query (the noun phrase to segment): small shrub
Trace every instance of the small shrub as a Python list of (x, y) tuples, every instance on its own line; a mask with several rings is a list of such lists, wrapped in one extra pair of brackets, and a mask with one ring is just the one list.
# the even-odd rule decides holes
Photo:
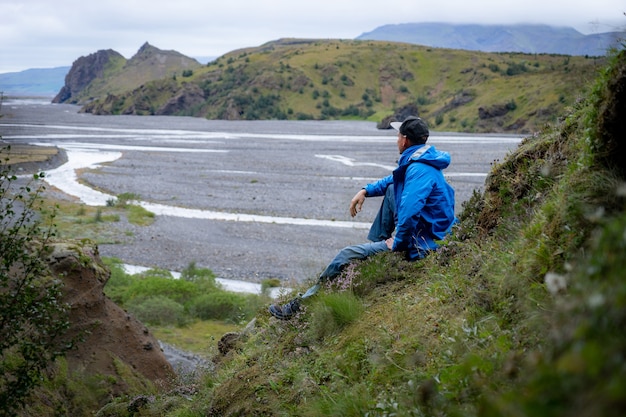
[(326, 295), (322, 298), (322, 302), (328, 309), (329, 307), (333, 319), (339, 327), (343, 327), (356, 321), (361, 315), (364, 310), (362, 303), (355, 295), (350, 292), (345, 292), (341, 293), (331, 293)]
[(140, 299), (152, 296), (162, 296), (173, 300), (182, 304), (191, 299), (198, 293), (198, 287), (193, 283), (186, 281), (177, 279), (161, 277), (149, 277), (133, 280), (125, 294), (126, 304), (135, 298)]
[(154, 296), (135, 300), (127, 304), (127, 309), (140, 321), (147, 324), (163, 326), (172, 325), (182, 326), (188, 322), (188, 317), (185, 313), (185, 310), (183, 305), (165, 296)]
[(181, 279), (183, 279), (192, 282), (200, 281), (204, 279), (215, 279), (215, 275), (211, 269), (205, 268), (200, 268), (196, 266), (196, 262), (192, 260), (188, 265), (181, 273)]
[(429, 101), (428, 97), (422, 96), (418, 96), (416, 101), (418, 105), (426, 105), (430, 103), (430, 99)]
[(508, 76), (514, 76), (528, 71), (527, 67), (526, 67), (525, 63), (521, 62), (523, 63), (509, 63), (507, 69), (504, 73)]
[(359, 298), (350, 292), (342, 292), (340, 293), (330, 293), (322, 295), (316, 303), (311, 306), (311, 311), (308, 329), (306, 331), (306, 337), (315, 340), (322, 340), (337, 333), (344, 327), (356, 321), (365, 310)]
[(197, 297), (190, 302), (189, 307), (190, 314), (194, 317), (203, 320), (225, 320), (235, 322), (239, 322), (251, 318), (257, 310), (260, 304), (260, 298), (257, 296), (247, 295), (223, 291), (215, 291)]
[(155, 214), (138, 205), (127, 205), (128, 214), (127, 212), (128, 220), (130, 223), (145, 226), (152, 224), (155, 218)]
[(261, 282), (261, 293), (266, 294), (272, 288), (277, 288), (281, 286), (281, 281), (277, 278), (269, 278), (271, 279), (266, 279)]
[(122, 265), (122, 261), (116, 258), (102, 258), (103, 262), (110, 270), (111, 274), (108, 281), (106, 283), (104, 289), (105, 294), (116, 303), (122, 305), (125, 298), (125, 294), (133, 281), (137, 279), (126, 273)]
[(138, 201), (141, 199), (140, 195), (139, 195), (135, 193), (122, 193), (117, 196), (117, 200), (115, 203), (116, 206), (121, 207), (126, 207), (129, 203), (134, 201)]

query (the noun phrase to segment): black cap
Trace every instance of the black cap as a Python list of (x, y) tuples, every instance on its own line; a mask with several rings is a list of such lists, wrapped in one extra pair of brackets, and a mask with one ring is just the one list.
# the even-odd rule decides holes
[(418, 117), (412, 116), (408, 116), (402, 123), (398, 122), (390, 122), (391, 127), (395, 129), (405, 136), (413, 142), (417, 142), (421, 138), (425, 136), (429, 136), (429, 130), (427, 125), (425, 121)]

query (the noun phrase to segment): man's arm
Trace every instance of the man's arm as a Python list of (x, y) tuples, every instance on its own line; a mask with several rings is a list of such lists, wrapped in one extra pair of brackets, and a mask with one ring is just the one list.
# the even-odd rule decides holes
[(365, 189), (361, 189), (352, 199), (350, 203), (350, 207), (349, 210), (352, 217), (355, 217), (357, 213), (361, 211), (364, 202), (366, 197), (366, 193)]
[(392, 174), (373, 183), (368, 184), (362, 189), (357, 192), (353, 198), (350, 203), (349, 211), (352, 217), (355, 217), (357, 213), (361, 211), (364, 201), (367, 196), (371, 197), (380, 196), (384, 195), (387, 188), (389, 184), (393, 182)]

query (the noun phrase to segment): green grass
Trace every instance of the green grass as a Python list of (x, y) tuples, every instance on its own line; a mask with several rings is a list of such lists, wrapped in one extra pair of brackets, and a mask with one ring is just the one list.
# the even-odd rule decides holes
[(153, 223), (155, 219), (155, 214), (140, 206), (136, 205), (127, 205), (127, 211), (128, 221), (131, 223), (136, 224), (140, 226), (147, 226)]
[[(556, 119), (583, 94), (583, 87), (595, 77), (595, 72), (605, 60), (550, 55), (486, 53), (441, 49), (391, 42), (369, 41), (327, 40), (292, 42), (285, 40), (227, 54), (206, 66), (194, 70), (193, 76), (186, 79), (204, 91), (204, 102), (182, 110), (180, 114), (217, 119), (365, 119), (378, 122), (404, 106), (417, 105), (420, 115), (438, 130), (472, 132), (535, 132)], [(149, 114), (180, 92), (181, 87), (175, 80), (163, 79), (143, 84), (141, 88), (119, 95), (118, 100), (96, 101), (95, 108), (121, 113), (132, 106), (138, 114)], [(491, 110), (515, 102), (515, 108), (498, 117), (480, 118), (481, 109)]]
[[(575, 415), (621, 416), (626, 406), (623, 394), (626, 390), (625, 361), (626, 286), (623, 278), (626, 265), (626, 180), (620, 153), (600, 152), (620, 144), (620, 123), (626, 104), (620, 86), (626, 85), (626, 52), (611, 58), (612, 71), (605, 72), (587, 98), (573, 106), (558, 123), (546, 127), (541, 134), (525, 139), (517, 150), (493, 167), (482, 193), (475, 193), (463, 207), (458, 227), (441, 249), (422, 260), (410, 264), (399, 254), (385, 253), (347, 267), (335, 283), (302, 304), (302, 311), (289, 321), (276, 320), (260, 307), (236, 348), (224, 356), (214, 354), (216, 370), (197, 375), (195, 381), (180, 380), (176, 389), (160, 393), (138, 412), (145, 416), (259, 415), (270, 416), (552, 416)], [(215, 352), (216, 333), (234, 328), (213, 328), (214, 322), (195, 322), (187, 328), (160, 327), (157, 336), (194, 352)], [(109, 416), (128, 416), (131, 399), (120, 395), (105, 406)], [(320, 42), (335, 55), (343, 46)], [(510, 57), (503, 55), (499, 68), (505, 68)], [(114, 273), (120, 287), (129, 284)], [(603, 88), (617, 79), (616, 88)]]
[(151, 326), (151, 330), (157, 339), (183, 350), (207, 357), (215, 354), (215, 348), (218, 340), (226, 333), (239, 330), (240, 326), (220, 321), (207, 320), (205, 321), (197, 321), (181, 327), (175, 326)]
[[(620, 415), (626, 381), (623, 372), (625, 339), (622, 335), (626, 299), (623, 278), (625, 263), (626, 200), (622, 191), (624, 179), (593, 156), (587, 115), (594, 114), (593, 98), (577, 105), (562, 122), (545, 129), (542, 134), (525, 140), (516, 152), (494, 167), (482, 194), (475, 194), (464, 206), (461, 221), (452, 238), (439, 252), (412, 264), (392, 252), (376, 256), (345, 270), (337, 282), (303, 304), (302, 311), (290, 321), (273, 320), (266, 312), (258, 312), (254, 330), (239, 349), (220, 361), (215, 372), (201, 377), (202, 388), (192, 402), (179, 409), (166, 411), (167, 398), (159, 400), (166, 415), (235, 415), (352, 416), (375, 415), (417, 416), (434, 415), (467, 416), (501, 416)], [(626, 54), (622, 54), (621, 68), (626, 67)]]
[(113, 244), (123, 242), (133, 236), (122, 227), (112, 227), (113, 224), (119, 224), (124, 217), (129, 223), (143, 226), (147, 226), (153, 223), (155, 218), (154, 214), (139, 206), (133, 205), (96, 207), (70, 201), (62, 201), (45, 199), (41, 209), (43, 213), (55, 212), (54, 221), (57, 237), (64, 239), (89, 239), (98, 244)]

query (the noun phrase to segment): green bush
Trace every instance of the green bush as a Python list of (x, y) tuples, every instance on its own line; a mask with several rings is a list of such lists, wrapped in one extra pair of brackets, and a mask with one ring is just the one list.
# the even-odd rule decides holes
[(191, 301), (189, 305), (190, 314), (194, 317), (203, 320), (226, 320), (234, 322), (239, 322), (251, 318), (257, 310), (259, 303), (259, 296), (247, 295), (222, 291), (215, 291), (200, 296)]
[(350, 292), (343, 292), (341, 293), (330, 293), (322, 297), (322, 302), (330, 311), (333, 319), (340, 328), (354, 322), (358, 319), (364, 310), (362, 303), (355, 295)]
[(261, 283), (261, 294), (267, 295), (270, 291), (273, 288), (277, 288), (281, 286), (281, 281), (277, 278), (270, 278), (268, 279), (264, 279)]
[(209, 292), (220, 289), (220, 285), (216, 281), (216, 277), (212, 270), (205, 268), (197, 268), (195, 262), (191, 262), (181, 273), (181, 279), (190, 282), (195, 283), (200, 291), (205, 292)]
[[(133, 193), (122, 193), (118, 195), (117, 196), (117, 201), (113, 204), (119, 207), (125, 207), (132, 202), (141, 200), (141, 196), (139, 194)], [(108, 205), (108, 200), (107, 203)]]
[(123, 304), (125, 294), (135, 279), (130, 275), (125, 272), (121, 260), (114, 258), (103, 258), (103, 263), (110, 269), (111, 274), (104, 288), (105, 295), (118, 304)]
[(183, 280), (163, 277), (148, 277), (134, 280), (125, 293), (125, 304), (136, 298), (140, 299), (152, 296), (162, 296), (183, 304), (192, 299), (198, 292), (198, 288), (194, 283)]
[(315, 340), (322, 340), (327, 337), (337, 334), (343, 328), (359, 319), (364, 310), (361, 300), (350, 291), (343, 291), (339, 292), (332, 292), (322, 295), (316, 303), (312, 305), (312, 313), (309, 315), (310, 319), (310, 323), (305, 333), (305, 339)]
[(183, 305), (165, 296), (160, 295), (158, 296), (148, 297), (134, 300), (128, 303), (127, 307), (128, 311), (134, 315), (139, 320), (144, 323), (154, 325), (165, 326), (170, 325), (183, 326), (189, 321)]

